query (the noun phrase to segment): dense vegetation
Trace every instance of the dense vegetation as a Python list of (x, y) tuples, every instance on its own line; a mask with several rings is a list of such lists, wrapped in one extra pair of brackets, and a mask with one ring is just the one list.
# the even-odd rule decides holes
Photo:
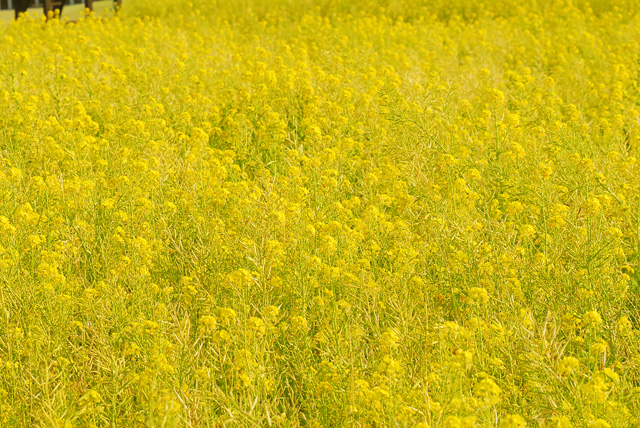
[(371, 427), (630, 428), (640, 426), (640, 104), (640, 6), (634, 1), (472, 1), (277, 0), (207, 1), (132, 0), (118, 16), (80, 19), (76, 23), (27, 17), (0, 29), (0, 425), (10, 427)]

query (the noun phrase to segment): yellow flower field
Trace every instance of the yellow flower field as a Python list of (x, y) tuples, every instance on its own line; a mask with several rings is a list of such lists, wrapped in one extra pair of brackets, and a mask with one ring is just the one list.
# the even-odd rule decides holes
[(0, 27), (0, 427), (191, 427), (632, 428), (640, 426), (640, 6), (632, 0), (335, 0), (130, 0), (120, 14), (46, 20), (34, 14)]

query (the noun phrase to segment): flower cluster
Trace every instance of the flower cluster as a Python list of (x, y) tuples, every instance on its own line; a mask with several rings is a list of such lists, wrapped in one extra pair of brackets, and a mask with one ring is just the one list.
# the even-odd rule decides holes
[(563, 0), (528, 2), (509, 0), (340, 0), (329, 2), (274, 0), (216, 1), (202, 0), (131, 0), (119, 14), (98, 19), (89, 13), (74, 21), (25, 16), (0, 29), (0, 426), (123, 427), (257, 426), (470, 428), (475, 427), (638, 427), (640, 411), (640, 109), (638, 105), (640, 6), (628, 0)]

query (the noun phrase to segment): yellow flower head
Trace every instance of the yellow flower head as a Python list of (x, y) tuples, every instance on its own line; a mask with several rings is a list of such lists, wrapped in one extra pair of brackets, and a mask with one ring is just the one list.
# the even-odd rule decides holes
[(479, 401), (481, 405), (489, 407), (497, 404), (501, 402), (500, 396), (502, 391), (498, 385), (490, 378), (486, 377), (477, 383), (474, 387), (474, 395)]
[(603, 419), (598, 419), (589, 423), (588, 428), (611, 428), (611, 424), (610, 424), (606, 421)]
[(489, 296), (487, 290), (484, 288), (476, 287), (472, 287), (469, 289), (468, 298), (469, 304), (476, 305), (486, 305), (489, 300)]
[(500, 423), (499, 428), (524, 428), (527, 424), (525, 420), (522, 416), (515, 414), (511, 415), (507, 415)]
[(551, 418), (547, 424), (548, 428), (572, 428), (571, 420), (566, 416), (555, 416)]
[(567, 356), (562, 359), (558, 364), (558, 369), (557, 371), (560, 376), (568, 376), (578, 371), (580, 364), (577, 358), (571, 356)]
[(601, 325), (602, 323), (602, 319), (599, 313), (595, 311), (590, 311), (586, 313), (585, 314), (583, 318), (583, 325), (586, 326), (593, 327), (597, 327)]

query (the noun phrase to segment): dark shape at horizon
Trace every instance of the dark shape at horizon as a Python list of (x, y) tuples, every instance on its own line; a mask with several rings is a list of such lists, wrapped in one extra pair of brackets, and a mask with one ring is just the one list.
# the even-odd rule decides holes
[[(44, 15), (47, 17), (50, 11), (58, 11), (58, 16), (61, 16), (65, 1), (66, 0), (38, 0), (42, 3)], [(36, 0), (13, 0), (13, 4), (15, 11), (15, 18), (17, 19), (21, 13), (26, 12), (28, 8), (32, 6)], [(92, 11), (93, 9), (93, 4), (94, 0), (84, 0), (85, 7)], [(116, 10), (118, 10), (121, 6), (121, 0), (115, 0)]]
[[(57, 11), (61, 15), (63, 10), (64, 2), (63, 0), (45, 0), (42, 2), (44, 14), (47, 15), (50, 10)], [(20, 14), (25, 12), (34, 2), (34, 0), (14, 0), (15, 16), (16, 20)]]

